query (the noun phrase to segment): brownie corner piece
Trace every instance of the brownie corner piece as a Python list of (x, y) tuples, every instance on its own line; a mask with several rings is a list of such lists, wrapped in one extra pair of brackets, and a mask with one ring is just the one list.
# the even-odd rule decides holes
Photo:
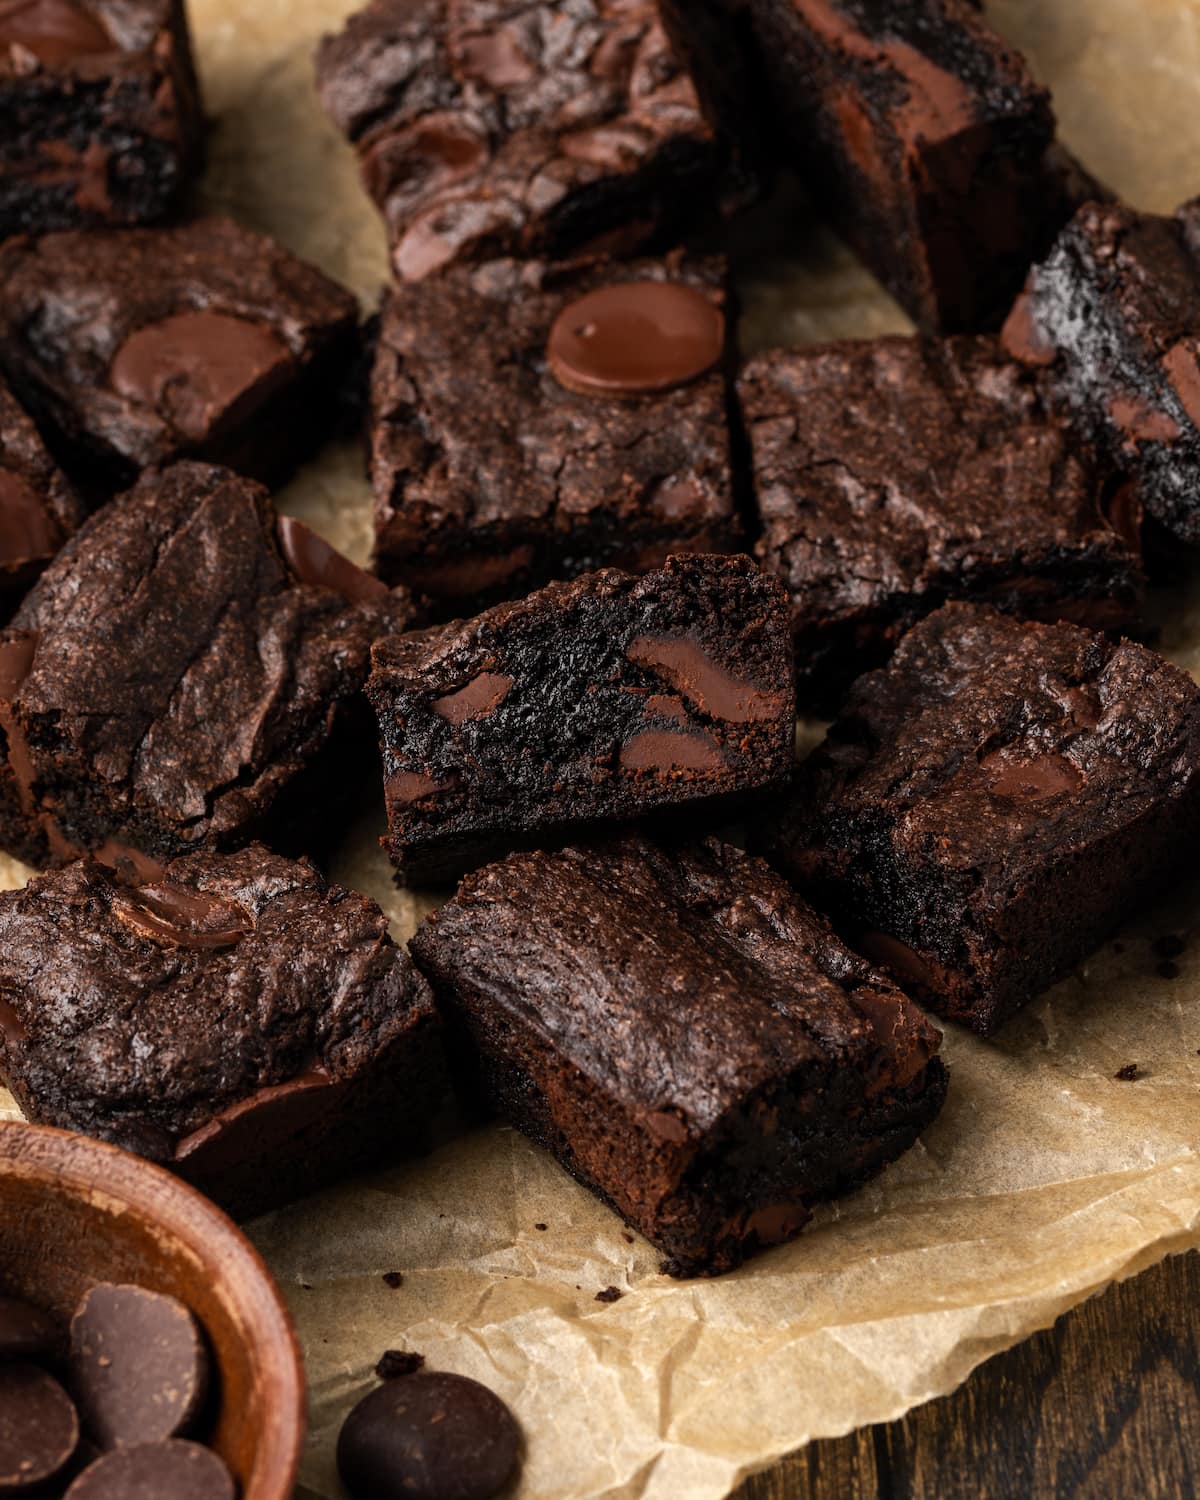
[(81, 522), (84, 510), (76, 493), (47, 452), (34, 424), (0, 379), (0, 626), (4, 625), (25, 592)]
[(733, 550), (741, 539), (727, 406), (726, 358), (733, 320), (724, 259), (678, 255), (597, 269), (561, 269), (504, 261), (393, 289), (384, 312), (372, 378), (370, 439), (378, 570), (433, 598), (444, 615), (476, 610), (557, 579), (612, 565), (638, 571), (661, 564), (670, 553)]
[(790, 1239), (808, 1222), (814, 1203), (851, 1189), (903, 1154), (941, 1108), (947, 1081), (936, 1030), (893, 984), (842, 945), (825, 923), (761, 862), (717, 841), (665, 848), (631, 837), (547, 853), (516, 854), (467, 878), (454, 899), (427, 919), (410, 944), (443, 1009), (476, 1058), (486, 1094), (508, 1120), (545, 1148), (666, 1255), (664, 1270), (675, 1276), (713, 1275), (732, 1269), (755, 1251)]
[(782, 588), (744, 557), (689, 555), (639, 577), (611, 569), (550, 586), (519, 602), (495, 606), (474, 619), (376, 642), (367, 692), (379, 720), (391, 856), (406, 883), (445, 879), (508, 850), (565, 838), (570, 830), (687, 810), (688, 818), (732, 812), (756, 794), (785, 785), (793, 762), (794, 690), (787, 599)]
[(204, 120), (183, 0), (18, 0), (0, 12), (0, 240), (12, 234), (152, 222), (176, 208), (200, 168)]
[(141, 471), (186, 458), (218, 463), (267, 482), (281, 481), (332, 427), (339, 416), (339, 385), (358, 352), (358, 308), (354, 296), (276, 242), (224, 218), (211, 215), (179, 225), (19, 236), (0, 246), (0, 364), (17, 394), (45, 428), (63, 462), (101, 491), (131, 484)]
[(324, 882), (312, 867), (252, 846), (230, 855), (193, 854), (161, 866), (131, 852), (112, 854), (110, 865), (84, 859), (0, 896), (0, 1074), (29, 1119), (110, 1140), (172, 1168), (240, 1217), (251, 1216), (345, 1175), (420, 1149), (447, 1090), (440, 1029), (428, 985), (388, 935), (386, 917), (372, 900)]
[(1068, 625), (1021, 622), (984, 607), (954, 603), (927, 617), (908, 634), (887, 666), (856, 683), (826, 741), (800, 768), (794, 798), (762, 833), (762, 845), (775, 864), (861, 947), (931, 1008), (987, 1036), (1045, 987), (1063, 977), (1169, 878), (1193, 849), (1200, 826), (1200, 691), (1188, 675), (1147, 647)]

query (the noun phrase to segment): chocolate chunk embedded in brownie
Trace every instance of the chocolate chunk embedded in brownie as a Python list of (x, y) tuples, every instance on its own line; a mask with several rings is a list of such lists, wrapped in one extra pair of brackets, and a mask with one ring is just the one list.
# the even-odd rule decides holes
[(1200, 692), (1186, 674), (1147, 648), (1073, 627), (1019, 622), (989, 609), (953, 603), (927, 618), (906, 637), (887, 668), (859, 679), (824, 745), (801, 767), (795, 800), (767, 829), (768, 852), (804, 893), (843, 923), (865, 953), (897, 974), (907, 989), (943, 1013), (987, 1035), (1040, 990), (1064, 976), (1191, 856), (1200, 827)]
[(0, 379), (0, 624), (4, 623), (28, 587), (82, 520), (83, 509), (71, 486), (49, 456), (35, 426), (4, 383)]
[(177, 206), (201, 164), (203, 119), (183, 0), (7, 0), (0, 8), (0, 240), (15, 233), (142, 223), (158, 219)]
[(854, 954), (762, 863), (716, 841), (668, 852), (638, 838), (551, 853), (517, 854), (466, 879), (456, 898), (428, 919), (410, 945), (440, 1001), (473, 1044), (487, 1093), (509, 1120), (545, 1147), (669, 1257), (666, 1270), (684, 1276), (728, 1271), (756, 1249), (785, 1241), (803, 1227), (815, 1202), (854, 1187), (906, 1150), (941, 1107), (946, 1085), (937, 1031), (891, 983)]
[(446, 614), (474, 611), (548, 582), (609, 565), (638, 570), (660, 565), (671, 552), (729, 550), (740, 538), (732, 475), (724, 359), (731, 320), (722, 261), (669, 261), (564, 273), (508, 260), (393, 290), (383, 318), (372, 382), (371, 443), (379, 571), (432, 597)]
[(338, 418), (337, 390), (357, 349), (357, 304), (349, 293), (269, 239), (221, 218), (207, 218), (177, 227), (21, 236), (0, 247), (0, 362), (17, 393), (46, 426), (67, 460), (100, 489), (131, 482), (140, 470), (186, 456), (217, 462), (264, 480), (280, 479), (315, 446)]
[(1055, 122), (1048, 92), (1036, 84), (1022, 56), (1002, 41), (985, 22), (977, 0), (663, 0), (668, 28), (694, 72), (707, 109), (733, 139), (750, 140), (751, 150), (797, 169), (837, 227), (918, 324), (930, 332), (976, 332), (999, 326), (1032, 261), (1043, 252), (1080, 202), (1104, 191), (1054, 143)]
[(1005, 357), (996, 339), (985, 337), (932, 341), (893, 337), (760, 355), (744, 366), (738, 390), (750, 440), (762, 533), (757, 555), (792, 594), (800, 706), (824, 708), (863, 670), (882, 664), (908, 627), (949, 599), (972, 599), (1022, 616), (1079, 623), (1103, 630), (1129, 627), (1139, 615), (1143, 589), (1137, 526), (1120, 490), (1105, 482), (1090, 452), (1051, 411), (1044, 380)]
[(742, 557), (671, 558), (665, 568), (638, 578), (612, 569), (550, 586), (518, 603), (497, 606), (472, 620), (377, 642), (367, 692), (379, 719), (389, 823), (388, 847), (402, 878), (410, 883), (446, 878), (507, 850), (562, 838), (574, 829), (686, 808), (691, 821), (786, 781), (793, 759), (794, 697), (787, 599), (781, 587)]
[(412, 615), (407, 594), (389, 592), (293, 520), (278, 520), (264, 489), (221, 468), (187, 463), (144, 478), (136, 488), (92, 517), (43, 575), (0, 638), (0, 846), (35, 865), (65, 860), (114, 840), (165, 857), (204, 847), (234, 848), (264, 828), (289, 847), (314, 848), (337, 815), (336, 785), (359, 779), (358, 752), (369, 752), (362, 687), (372, 640), (386, 629), (402, 629)]
[(1114, 463), (1134, 477), (1145, 511), (1176, 537), (1191, 544), (1200, 543), (1200, 200), (1182, 207), (1174, 218), (1140, 214), (1120, 205), (1089, 204), (1078, 213), (1043, 262), (1035, 268), (1005, 327), (1004, 340), (1012, 353), (1045, 373), (1081, 430), (1100, 445)]
[(635, 253), (672, 245), (727, 192), (736, 199), (746, 188), (727, 179), (724, 160), (700, 114), (691, 81), (672, 55), (651, 0), (375, 0), (320, 46), (316, 72), (325, 107), (359, 152), (365, 185), (386, 220), (395, 271), (404, 280), (418, 279), (456, 262), (512, 255), (551, 258)]
[(139, 856), (116, 858), (112, 867), (85, 859), (0, 897), (0, 1074), (29, 1119), (108, 1139), (174, 1168), (240, 1216), (258, 1212), (340, 1175), (393, 1158), (421, 1144), (445, 1089), (440, 1034), (427, 985), (387, 934), (387, 921), (375, 902), (323, 881), (313, 868), (252, 846), (232, 855), (194, 854), (159, 867)]

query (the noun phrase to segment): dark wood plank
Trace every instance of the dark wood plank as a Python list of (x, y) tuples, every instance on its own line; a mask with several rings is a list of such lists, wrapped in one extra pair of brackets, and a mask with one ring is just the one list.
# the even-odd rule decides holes
[(1193, 1500), (1200, 1492), (1200, 1254), (1176, 1257), (1072, 1311), (1051, 1328), (983, 1365), (957, 1393), (918, 1409), (900, 1421), (814, 1445), (740, 1488), (736, 1500), (992, 1500), (1125, 1500)]

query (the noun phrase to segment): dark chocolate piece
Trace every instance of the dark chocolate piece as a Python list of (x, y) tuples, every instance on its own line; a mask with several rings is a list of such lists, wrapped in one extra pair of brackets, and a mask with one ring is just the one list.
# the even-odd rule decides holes
[(235, 1500), (236, 1485), (226, 1465), (213, 1451), (194, 1442), (171, 1440), (123, 1447), (102, 1456), (77, 1477), (67, 1492), (66, 1500), (169, 1500)]
[(759, 355), (744, 366), (738, 390), (751, 447), (762, 533), (757, 556), (788, 588), (793, 606), (799, 697), (802, 707), (824, 710), (860, 672), (883, 663), (907, 628), (949, 599), (969, 599), (1034, 619), (1064, 619), (1099, 630), (1129, 629), (1139, 618), (1144, 586), (1135, 516), (1112, 510), (1112, 487), (1089, 449), (1053, 414), (1045, 379), (1005, 358), (996, 339), (984, 337), (933, 341), (892, 337)]
[(667, 1272), (686, 1276), (724, 1272), (756, 1250), (788, 1240), (805, 1225), (815, 1201), (846, 1191), (903, 1153), (940, 1108), (947, 1087), (937, 1032), (902, 994), (854, 953), (766, 865), (714, 840), (675, 851), (632, 838), (558, 852), (514, 855), (467, 878), (455, 898), (418, 929), (411, 950), (477, 1055), (484, 1093), (510, 1121), (545, 1147), (668, 1256)]
[(0, 239), (23, 232), (134, 224), (157, 220), (176, 208), (201, 164), (203, 119), (183, 0), (5, 0), (0, 9)]
[(82, 520), (83, 510), (75, 492), (49, 456), (34, 425), (2, 380), (0, 380), (0, 625), (4, 624), (24, 593)]
[(64, 1343), (62, 1332), (52, 1318), (40, 1309), (22, 1300), (0, 1294), (0, 1362), (14, 1361), (28, 1361), (36, 1363), (55, 1359), (61, 1354)]
[(386, 220), (396, 275), (414, 281), (455, 263), (511, 255), (559, 259), (641, 252), (671, 246), (715, 209), (744, 200), (748, 185), (731, 177), (697, 106), (691, 81), (672, 56), (651, 0), (571, 0), (571, 4), (490, 0), (374, 0), (320, 47), (316, 69), (323, 103), (358, 151), (365, 185)]
[(177, 227), (21, 237), (0, 248), (0, 361), (17, 393), (51, 433), (62, 457), (97, 489), (131, 484), (141, 470), (185, 457), (217, 462), (266, 481), (279, 481), (326, 436), (336, 419), (336, 393), (356, 352), (357, 304), (349, 293), (271, 240), (223, 218), (202, 218)]
[(421, 1372), (388, 1382), (362, 1399), (347, 1417), (339, 1437), (337, 1455), (339, 1473), (354, 1500), (493, 1500), (513, 1477), (519, 1464), (521, 1435), (514, 1417), (501, 1399), (473, 1379), (441, 1372)]
[[(236, 847), (266, 828), (290, 847), (318, 848), (339, 816), (338, 788), (347, 795), (368, 763), (367, 709), (360, 696), (372, 639), (409, 621), (412, 603), (401, 590), (392, 596), (309, 533), (306, 559), (297, 554), (298, 523), (288, 523), (277, 540), (275, 514), (264, 489), (225, 470), (186, 462), (151, 476), (93, 518), (42, 577), (0, 639), (0, 845), (36, 866), (65, 860), (113, 841), (166, 858), (199, 847)], [(283, 553), (303, 562), (307, 576), (298, 576)]]
[(1200, 692), (1187, 675), (1148, 648), (1065, 625), (1022, 623), (988, 609), (955, 603), (927, 618), (904, 639), (888, 667), (856, 683), (826, 743), (801, 766), (795, 801), (763, 827), (769, 853), (804, 892), (837, 917), (863, 950), (939, 1011), (987, 1035), (1039, 991), (1067, 974), (1190, 858), (1200, 826)]
[(508, 849), (560, 839), (573, 829), (687, 808), (688, 821), (734, 809), (744, 798), (784, 784), (793, 760), (794, 698), (787, 600), (780, 586), (742, 557), (673, 557), (665, 568), (638, 578), (611, 570), (547, 588), (516, 604), (499, 605), (470, 621), (377, 642), (367, 692), (379, 719), (389, 820), (389, 849), (403, 879), (414, 883), (445, 878)]
[(719, 259), (639, 263), (579, 273), (505, 262), (394, 290), (385, 310), (372, 382), (371, 450), (379, 571), (437, 600), (444, 613), (479, 609), (548, 582), (611, 565), (638, 571), (661, 565), (669, 553), (733, 550), (742, 535), (735, 502), (723, 361), (726, 323), (725, 266)]
[(30, 1363), (0, 1363), (0, 1494), (25, 1494), (62, 1472), (77, 1448), (80, 1434), (77, 1412), (65, 1390), (51, 1375)]
[(85, 860), (0, 897), (0, 1073), (29, 1119), (105, 1138), (172, 1167), (238, 1215), (254, 1213), (343, 1175), (422, 1148), (445, 1087), (440, 1035), (427, 986), (387, 936), (387, 920), (375, 902), (324, 882), (313, 868), (252, 847), (232, 856), (194, 855), (139, 876), (126, 861), (119, 870)]

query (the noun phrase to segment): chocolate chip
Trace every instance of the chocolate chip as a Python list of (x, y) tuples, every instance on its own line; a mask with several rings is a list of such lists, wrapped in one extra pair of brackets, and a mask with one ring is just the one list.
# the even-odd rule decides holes
[(65, 1337), (58, 1325), (43, 1311), (21, 1300), (0, 1295), (0, 1363), (13, 1360), (38, 1362), (57, 1358), (65, 1346)]
[(383, 1381), (412, 1375), (424, 1366), (425, 1358), (421, 1354), (411, 1351), (387, 1350), (375, 1366), (375, 1375)]
[(382, 1279), (387, 1286), (392, 1289), (399, 1289), (403, 1284), (404, 1279), (402, 1273), (398, 1271), (390, 1271), (383, 1274)]
[(351, 603), (364, 603), (387, 596), (389, 589), (382, 580), (358, 567), (305, 524), (289, 516), (279, 517), (277, 532), (280, 549), (286, 561), (300, 582), (333, 590)]
[(29, 52), (45, 67), (59, 67), (81, 57), (113, 51), (115, 45), (98, 17), (74, 0), (33, 0), (33, 3), (5, 6), (0, 17), (0, 52), (6, 52), (11, 48), (20, 48)]
[(101, 1457), (78, 1476), (67, 1492), (67, 1500), (168, 1500), (235, 1500), (235, 1484), (229, 1470), (218, 1456), (207, 1448), (192, 1442), (171, 1440), (163, 1442), (122, 1447)]
[(535, 1230), (542, 1232), (546, 1232), (549, 1226), (545, 1223), (539, 1222), (534, 1225)]
[(79, 1442), (80, 1430), (76, 1410), (65, 1390), (51, 1375), (29, 1363), (0, 1364), (0, 1493), (23, 1493), (58, 1474), (70, 1460)]
[(1117, 1081), (1135, 1081), (1143, 1076), (1138, 1063), (1129, 1063), (1119, 1069), (1114, 1076)]
[(595, 1299), (599, 1303), (611, 1304), (620, 1300), (625, 1295), (619, 1288), (610, 1285), (596, 1294)]
[(494, 1393), (473, 1380), (450, 1374), (424, 1372), (389, 1382), (366, 1396), (347, 1417), (339, 1438), (337, 1458), (340, 1475), (354, 1500), (492, 1500), (512, 1478), (518, 1463), (520, 1432), (508, 1408)]
[(197, 1415), (207, 1389), (208, 1359), (202, 1334), (190, 1311), (175, 1299), (134, 1286), (101, 1283), (87, 1292), (73, 1317), (70, 1330), (72, 1378), (85, 1424), (101, 1447), (162, 1442), (184, 1432)]

